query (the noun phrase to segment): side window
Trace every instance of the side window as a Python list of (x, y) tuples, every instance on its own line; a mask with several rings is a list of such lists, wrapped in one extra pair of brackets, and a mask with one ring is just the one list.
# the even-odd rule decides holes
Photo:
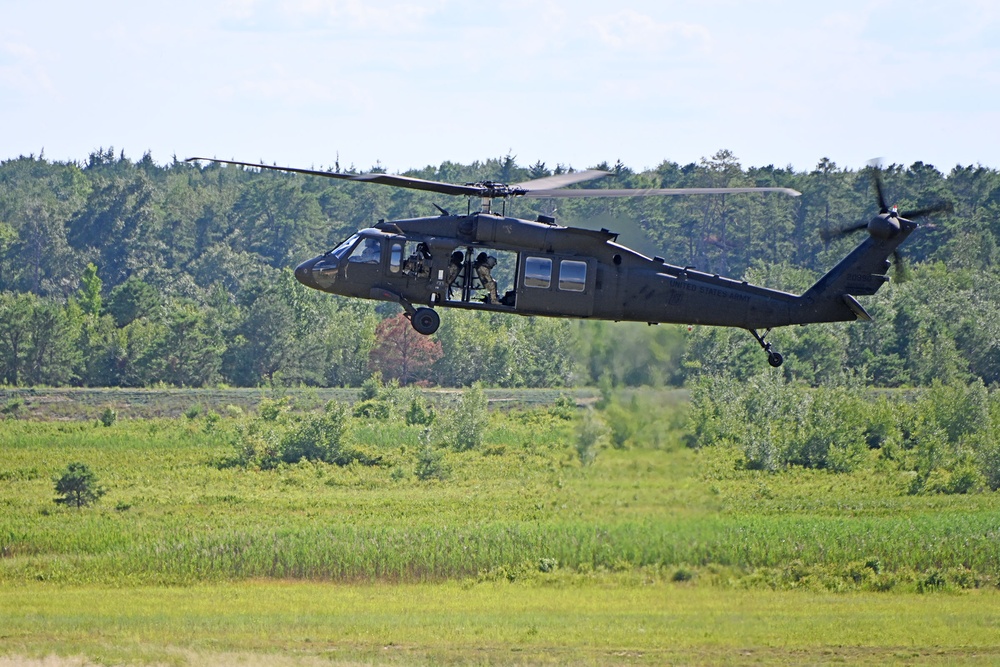
[(559, 289), (566, 291), (574, 291), (581, 292), (585, 290), (587, 275), (587, 264), (584, 262), (569, 260), (564, 260), (560, 262), (559, 281)]
[(551, 283), (552, 267), (552, 260), (548, 258), (532, 257), (526, 257), (525, 264), (524, 283), (525, 287), (544, 288), (549, 288)]
[(404, 247), (402, 243), (398, 242), (394, 242), (391, 246), (390, 251), (390, 260), (389, 269), (391, 273), (399, 273), (402, 263), (402, 259), (404, 255)]
[(379, 239), (375, 238), (366, 238), (356, 246), (349, 258), (348, 262), (373, 263), (379, 263), (381, 259), (381, 244)]

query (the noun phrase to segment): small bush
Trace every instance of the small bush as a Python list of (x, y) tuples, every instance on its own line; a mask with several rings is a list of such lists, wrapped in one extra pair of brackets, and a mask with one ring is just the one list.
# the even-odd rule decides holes
[(356, 461), (364, 465), (376, 465), (382, 457), (373, 457), (346, 446), (344, 437), (348, 418), (345, 406), (335, 401), (329, 401), (322, 413), (309, 415), (283, 435), (279, 442), (280, 459), (286, 463), (296, 463), (302, 460), (317, 461), (344, 466)]
[(55, 491), (61, 495), (54, 500), (57, 504), (71, 505), (80, 508), (92, 504), (105, 494), (105, 489), (98, 484), (96, 476), (86, 464), (78, 462), (69, 464), (61, 477), (54, 479)]
[(405, 420), (406, 424), (411, 425), (430, 426), (434, 421), (436, 416), (432, 408), (429, 407), (421, 397), (415, 396), (411, 401), (409, 408), (405, 415)]
[(118, 421), (118, 412), (109, 406), (103, 411), (99, 418), (100, 423), (105, 427), (110, 427)]
[(576, 451), (581, 464), (585, 466), (592, 464), (596, 457), (599, 446), (603, 444), (607, 437), (608, 428), (596, 413), (592, 410), (588, 410), (583, 416), (577, 427), (576, 440)]
[(0, 410), (0, 414), (6, 415), (16, 419), (18, 416), (24, 409), (26, 404), (23, 398), (15, 397), (7, 401), (4, 407)]
[(376, 399), (369, 399), (357, 402), (353, 410), (353, 416), (359, 418), (364, 418), (382, 420), (387, 420), (391, 415), (390, 405), (384, 401)]
[(553, 558), (544, 558), (544, 557), (538, 560), (538, 571), (544, 573), (549, 573), (553, 571), (558, 568), (558, 561)]
[(464, 390), (459, 404), (452, 417), (452, 446), (459, 451), (478, 449), (483, 441), (488, 421), (488, 402), (480, 384), (476, 383)]
[(556, 399), (555, 403), (549, 410), (550, 414), (564, 420), (570, 420), (575, 417), (577, 410), (576, 401), (570, 396), (566, 394), (560, 394)]
[(429, 444), (425, 444), (419, 451), (415, 468), (415, 474), (420, 481), (427, 481), (436, 479), (442, 481), (450, 477), (451, 471), (450, 467), (444, 460), (444, 452), (435, 448)]

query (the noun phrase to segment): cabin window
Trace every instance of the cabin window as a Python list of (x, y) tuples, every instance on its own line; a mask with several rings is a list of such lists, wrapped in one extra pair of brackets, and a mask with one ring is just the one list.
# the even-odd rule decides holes
[(587, 275), (587, 266), (586, 262), (567, 260), (560, 261), (559, 282), (559, 289), (566, 291), (574, 291), (581, 292), (585, 290)]
[(398, 273), (400, 270), (404, 253), (404, 248), (402, 243), (396, 242), (391, 245), (389, 269), (391, 273)]
[(527, 257), (525, 263), (524, 283), (525, 287), (544, 288), (549, 288), (551, 283), (552, 267), (552, 260), (548, 258), (532, 257)]

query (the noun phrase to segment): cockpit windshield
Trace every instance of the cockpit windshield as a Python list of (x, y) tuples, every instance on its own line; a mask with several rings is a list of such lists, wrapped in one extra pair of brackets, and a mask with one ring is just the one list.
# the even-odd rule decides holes
[(335, 256), (338, 260), (342, 258), (360, 237), (360, 236), (357, 232), (349, 238), (341, 243), (335, 248), (327, 252), (325, 256)]

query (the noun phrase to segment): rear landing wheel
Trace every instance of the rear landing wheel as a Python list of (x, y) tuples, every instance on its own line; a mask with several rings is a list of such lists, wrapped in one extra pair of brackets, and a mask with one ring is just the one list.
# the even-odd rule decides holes
[(783, 362), (783, 357), (780, 353), (776, 352), (768, 352), (768, 362), (772, 367), (777, 368), (781, 366)]
[(423, 335), (431, 335), (439, 328), (440, 322), (440, 317), (436, 311), (430, 308), (422, 307), (416, 310), (411, 317), (411, 324), (416, 331)]

